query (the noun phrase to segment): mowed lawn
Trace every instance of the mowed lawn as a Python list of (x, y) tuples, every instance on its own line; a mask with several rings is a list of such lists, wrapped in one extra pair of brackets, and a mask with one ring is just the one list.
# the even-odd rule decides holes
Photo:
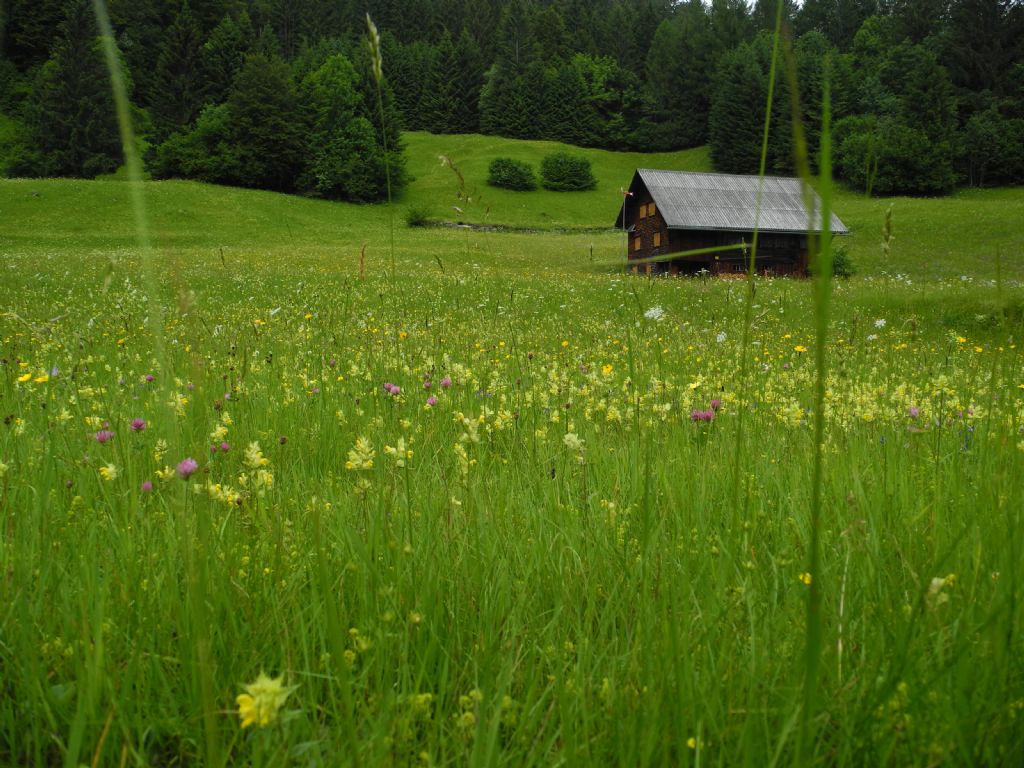
[[(851, 765), (1018, 765), (1024, 762), (1024, 671), (1020, 599), (1024, 546), (1024, 423), (1022, 190), (970, 190), (939, 200), (836, 197), (858, 276), (835, 284), (828, 333), (817, 335), (811, 281), (759, 279), (752, 293), (744, 282), (633, 277), (620, 268), (622, 237), (607, 229), (636, 165), (706, 169), (703, 150), (656, 157), (590, 152), (600, 186), (591, 194), (497, 193), (482, 182), (494, 154), (540, 161), (547, 144), (408, 134), (412, 184), (394, 206), (356, 206), (182, 182), (145, 183), (152, 251), (141, 250), (124, 181), (0, 181), (0, 705), (0, 765)], [(431, 218), (475, 220), (533, 231), (405, 226), (406, 210), (430, 206)], [(895, 238), (883, 264), (880, 233), (890, 204)], [(816, 408), (817, 353), (824, 352), (823, 408)], [(813, 464), (820, 448), (823, 470), (816, 508)], [(463, 172), (468, 202), (442, 153)]]

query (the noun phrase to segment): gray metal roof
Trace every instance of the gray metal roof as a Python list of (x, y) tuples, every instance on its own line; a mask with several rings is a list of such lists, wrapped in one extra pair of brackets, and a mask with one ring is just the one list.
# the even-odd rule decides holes
[[(638, 168), (636, 173), (650, 193), (670, 229), (752, 231), (756, 227), (763, 232), (821, 232), (821, 212), (816, 213), (813, 227), (809, 226), (810, 217), (804, 203), (800, 180), (796, 178), (764, 177), (710, 173), (680, 172)], [(831, 214), (832, 233), (843, 234), (849, 231), (836, 215)], [(820, 209), (820, 201), (816, 193), (810, 190), (815, 209)], [(759, 183), (762, 187), (759, 210), (757, 201)], [(621, 208), (618, 221), (621, 227), (622, 215)]]

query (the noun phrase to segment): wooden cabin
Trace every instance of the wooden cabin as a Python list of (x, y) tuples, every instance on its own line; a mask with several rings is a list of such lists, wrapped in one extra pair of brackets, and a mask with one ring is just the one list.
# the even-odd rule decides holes
[[(691, 274), (703, 271), (719, 275), (746, 272), (755, 225), (759, 233), (755, 267), (760, 274), (805, 276), (808, 272), (808, 234), (821, 232), (819, 211), (813, 219), (806, 208), (800, 179), (639, 169), (635, 172), (615, 225), (628, 232), (628, 260), (632, 261), (690, 251), (715, 250), (632, 265), (632, 271), (650, 274)], [(834, 213), (831, 218), (832, 234), (846, 234), (848, 230)], [(814, 210), (820, 211), (820, 200), (811, 189), (810, 194)]]

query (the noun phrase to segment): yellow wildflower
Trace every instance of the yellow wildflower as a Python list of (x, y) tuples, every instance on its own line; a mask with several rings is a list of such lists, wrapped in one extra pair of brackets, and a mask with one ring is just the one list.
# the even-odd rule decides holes
[(118, 471), (115, 465), (111, 464), (107, 464), (99, 468), (99, 473), (103, 480), (108, 481), (116, 480), (118, 476)]
[(345, 466), (347, 470), (358, 471), (372, 469), (375, 452), (369, 440), (364, 437), (359, 437), (356, 441), (355, 446), (349, 450)]
[(32, 377), (32, 373), (27, 373), (17, 378), (17, 382), (23, 383), (28, 382)]
[(807, 586), (811, 585), (813, 579), (811, 574), (809, 572), (805, 572), (800, 574), (799, 578), (800, 582)]
[(279, 711), (288, 697), (298, 686), (283, 686), (283, 676), (271, 679), (261, 672), (254, 682), (244, 686), (246, 693), (237, 696), (236, 701), (243, 728), (256, 724), (263, 728), (276, 718)]
[(805, 353), (809, 350), (803, 345), (796, 345), (793, 350), (799, 353)]
[(258, 441), (254, 441), (249, 444), (245, 451), (245, 461), (246, 465), (253, 469), (258, 469), (266, 466), (270, 463), (263, 455)]
[(411, 460), (414, 454), (412, 450), (407, 447), (406, 442), (404, 438), (399, 438), (395, 447), (385, 446), (384, 450), (385, 454), (394, 458), (397, 467), (406, 467), (406, 460)]

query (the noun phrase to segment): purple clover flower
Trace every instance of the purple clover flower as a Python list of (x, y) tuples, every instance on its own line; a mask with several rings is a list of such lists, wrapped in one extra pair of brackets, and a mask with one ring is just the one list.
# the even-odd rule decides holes
[(139, 418), (134, 418), (130, 424), (131, 430), (135, 432), (139, 432), (145, 430), (147, 426), (146, 420)]
[(153, 487), (153, 483), (150, 481), (144, 481), (141, 485), (141, 492), (148, 492), (152, 491)]
[(715, 416), (714, 410), (710, 409), (705, 410), (695, 409), (691, 412), (690, 417), (693, 422), (710, 422), (714, 420)]
[(114, 432), (105, 429), (99, 431), (95, 433), (94, 437), (97, 442), (104, 444), (108, 442), (114, 438), (115, 434)]
[(195, 459), (188, 457), (179, 463), (176, 468), (176, 472), (181, 479), (188, 480), (198, 469), (198, 464)]
[(452, 380), (447, 375), (441, 380), (440, 385), (443, 389), (449, 389), (452, 385)]
[(436, 405), (438, 401), (436, 397), (432, 395), (427, 398), (426, 403), (428, 406), (432, 407)]

